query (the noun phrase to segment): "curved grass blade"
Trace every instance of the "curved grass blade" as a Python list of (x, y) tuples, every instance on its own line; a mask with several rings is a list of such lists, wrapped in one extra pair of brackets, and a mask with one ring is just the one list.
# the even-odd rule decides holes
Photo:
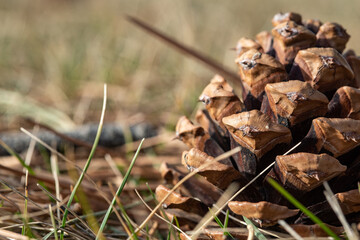
[[(98, 144), (102, 130), (105, 112), (106, 107), (107, 95), (107, 86), (105, 83), (104, 88), (104, 94), (102, 111), (99, 124), (98, 130), (95, 138), (94, 143), (84, 168), (78, 180), (75, 185), (67, 203), (67, 207), (64, 212), (61, 228), (64, 228), (66, 223), (68, 212), (68, 208), (70, 208), (71, 204), (80, 185), (90, 165), (92, 159), (96, 150), (96, 148)], [(64, 234), (62, 230), (61, 232), (60, 238), (61, 240), (64, 238)]]

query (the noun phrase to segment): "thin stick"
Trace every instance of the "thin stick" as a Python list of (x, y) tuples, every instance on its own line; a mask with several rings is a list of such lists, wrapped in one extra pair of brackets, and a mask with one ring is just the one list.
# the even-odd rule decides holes
[[(31, 227), (34, 229), (49, 230), (52, 226), (51, 224), (44, 222), (30, 222), (29, 225), (44, 225), (50, 227), (48, 228)], [(69, 235), (72, 234), (77, 238), (79, 239), (83, 239), (87, 240), (89, 238), (86, 238), (71, 230), (73, 229), (69, 228), (69, 229), (64, 228), (60, 230), (64, 230), (62, 231), (69, 233)], [(22, 224), (15, 224), (13, 225), (0, 228), (0, 230), (11, 229), (17, 227), (21, 227), (24, 225)], [(26, 237), (27, 240), (30, 240), (28, 239), (30, 238)], [(18, 238), (11, 238), (14, 239), (20, 239)], [(0, 236), (2, 236), (1, 234), (1, 230), (0, 232)], [(20, 236), (22, 236), (21, 234)]]
[(56, 198), (60, 201), (56, 201), (57, 207), (57, 215), (60, 220), (60, 206), (61, 199), (60, 192), (60, 188), (58, 174), (58, 162), (57, 155), (53, 153), (51, 153), (50, 161), (52, 174), (54, 179), (55, 185), (55, 190)]
[(148, 216), (142, 223), (135, 231), (134, 234), (137, 234), (140, 230), (140, 229), (144, 228), (147, 223), (152, 217), (155, 213), (162, 205), (169, 196), (179, 187), (186, 181), (196, 174), (201, 170), (207, 167), (215, 162), (220, 161), (227, 158), (232, 155), (240, 151), (241, 149), (240, 147), (236, 147), (236, 148), (224, 153), (217, 157), (212, 161), (208, 162), (208, 163), (201, 166), (188, 174), (177, 183), (168, 193), (158, 204)]
[(241, 80), (239, 76), (235, 73), (209, 57), (183, 44), (168, 36), (156, 29), (142, 21), (134, 17), (130, 16), (126, 16), (126, 19), (137, 26), (146, 31), (157, 37), (171, 46), (175, 48), (175, 49), (200, 61), (209, 67), (233, 82), (242, 88), (242, 92), (244, 88)]
[[(15, 207), (19, 213), (21, 213), (21, 209), (20, 208), (14, 201), (10, 199), (6, 196), (1, 193), (0, 194), (0, 198), (5, 200), (11, 205)], [(0, 222), (3, 222), (3, 219), (0, 218)], [(24, 217), (23, 215), (22, 218)], [(13, 219), (12, 217), (11, 219)]]

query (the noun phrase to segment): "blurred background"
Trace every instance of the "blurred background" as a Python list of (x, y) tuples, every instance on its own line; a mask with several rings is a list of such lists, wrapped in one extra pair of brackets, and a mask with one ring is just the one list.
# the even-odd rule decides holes
[(348, 47), (360, 53), (360, 33), (358, 25), (360, 21), (360, 1), (356, 0), (341, 1), (335, 0), (300, 0), (294, 1), (280, 0), (266, 1), (256, 0), (248, 1), (238, 0), (218, 1), (214, 0), (200, 1), (183, 0), (179, 1), (161, 0), (154, 1), (142, 0), (73, 1), (69, 0), (46, 1), (32, 0), (0, 1), (0, 92), (1, 130), (18, 128), (23, 117), (29, 117), (48, 124), (58, 129), (64, 129), (90, 121), (99, 121), (103, 91), (103, 83), (109, 83), (109, 98), (106, 121), (115, 121), (125, 123), (147, 120), (172, 127), (180, 114), (190, 115), (197, 103), (197, 98), (214, 73), (198, 62), (182, 55), (125, 20), (124, 16), (128, 14), (136, 17), (159, 29), (183, 43), (205, 53), (219, 62), (236, 71), (234, 61), (235, 53), (232, 49), (239, 38), (244, 36), (254, 38), (259, 31), (272, 29), (271, 20), (275, 13), (293, 11), (302, 14), (303, 19), (312, 18), (340, 23), (351, 36)]

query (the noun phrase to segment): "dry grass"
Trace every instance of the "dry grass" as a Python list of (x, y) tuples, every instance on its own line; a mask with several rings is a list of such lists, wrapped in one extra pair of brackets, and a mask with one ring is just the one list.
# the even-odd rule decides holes
[[(33, 118), (46, 123), (48, 116), (41, 117), (39, 111), (55, 112), (65, 120), (67, 125), (79, 125), (85, 122), (96, 121), (100, 117), (103, 83), (108, 83), (108, 108), (105, 118), (106, 122), (132, 123), (147, 120), (163, 126), (173, 126), (180, 114), (190, 115), (196, 104), (196, 98), (214, 73), (196, 61), (188, 59), (129, 23), (123, 18), (127, 14), (135, 16), (158, 28), (184, 43), (191, 46), (236, 71), (234, 61), (235, 53), (230, 50), (241, 36), (254, 37), (257, 32), (271, 28), (270, 20), (275, 13), (281, 11), (297, 11), (305, 18), (318, 18), (324, 21), (335, 21), (341, 23), (352, 37), (348, 46), (360, 54), (358, 23), (360, 19), (360, 2), (353, 0), (343, 2), (336, 0), (304, 0), (244, 1), (232, 0), (221, 2), (215, 0), (199, 1), (184, 0), (180, 1), (161, 0), (155, 1), (142, 0), (76, 1), (48, 1), (38, 0), (0, 1), (0, 88), (20, 96), (28, 108), (10, 112), (5, 100), (12, 101), (0, 92), (3, 99), (0, 103), (0, 127), (2, 131), (32, 126), (22, 120), (24, 116)], [(79, 174), (75, 165), (84, 166), (88, 150), (79, 151), (69, 148), (64, 155), (73, 162), (58, 161), (58, 172), (51, 171), (54, 166), (46, 152), (34, 153), (31, 165), (35, 171), (35, 176), (29, 176), (29, 200), (27, 208), (30, 228), (35, 239), (45, 236), (53, 226), (48, 210), (51, 201), (55, 220), (58, 224), (57, 206), (65, 203)], [(136, 187), (144, 196), (149, 195), (145, 182), (153, 188), (160, 182), (160, 175), (157, 169), (163, 159), (175, 163), (180, 163), (180, 153), (183, 149), (183, 145), (170, 141), (167, 134), (164, 138), (153, 139), (157, 143), (168, 142), (165, 146), (155, 148), (142, 154), (134, 167), (132, 177), (120, 199), (131, 219), (139, 224), (150, 214), (132, 190)], [(22, 165), (14, 157), (0, 157), (0, 178), (14, 189), (3, 186), (0, 190), (1, 203), (0, 220), (1, 234), (13, 234), (13, 238), (19, 237), (23, 223), (24, 206), (25, 198), (14, 191), (25, 192), (21, 179), (24, 174)], [(83, 214), (94, 212), (99, 224), (109, 203), (103, 197), (111, 199), (119, 183), (119, 175), (114, 169), (114, 164), (108, 166), (103, 155), (97, 154), (79, 191), (87, 199), (89, 208), (74, 203), (71, 210)], [(66, 233), (75, 238), (91, 239), (90, 230), (75, 217), (71, 216), (74, 228), (66, 227)], [(116, 217), (109, 220), (106, 233), (115, 238), (125, 237), (125, 232)], [(56, 188), (60, 188), (60, 204), (50, 200), (49, 196), (36, 186), (37, 181), (42, 181), (53, 194)], [(111, 155), (114, 162), (124, 174), (129, 163), (126, 155)], [(155, 230), (167, 230), (167, 223), (154, 221), (148, 223), (148, 228), (155, 238), (159, 237)], [(138, 205), (130, 206), (136, 200)]]
[[(78, 123), (89, 118), (77, 116), (79, 99), (102, 94), (102, 83), (109, 82), (110, 112), (121, 111), (122, 116), (112, 115), (110, 120), (122, 120), (129, 116), (139, 112), (152, 116), (162, 113), (181, 114), (189, 114), (196, 103), (195, 98), (214, 73), (195, 61), (184, 57), (125, 21), (124, 14), (136, 16), (181, 41), (207, 54), (235, 71), (234, 52), (230, 50), (241, 36), (253, 37), (258, 31), (272, 28), (270, 21), (275, 12), (292, 10), (302, 13), (304, 18), (318, 18), (324, 21), (333, 21), (340, 22), (352, 36), (348, 46), (360, 52), (358, 42), (360, 38), (356, 23), (360, 21), (360, 2), (353, 0), (344, 3), (335, 0), (309, 1), (293, 1), (277, 0), (269, 2), (232, 0), (221, 3), (211, 0), (205, 2), (160, 0), (156, 1), (137, 0), (131, 1), (66, 1), (26, 1), (4, 1), (0, 3), (0, 21), (2, 25), (0, 31), (0, 86), (9, 90), (13, 90), (57, 108), (72, 116), (76, 116)], [(100, 111), (101, 99), (95, 104), (90, 105), (91, 111)], [(97, 115), (90, 112), (90, 119), (95, 120)]]

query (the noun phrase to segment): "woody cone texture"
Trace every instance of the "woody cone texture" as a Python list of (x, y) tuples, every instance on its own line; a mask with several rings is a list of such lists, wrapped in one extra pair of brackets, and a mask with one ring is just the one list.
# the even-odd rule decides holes
[[(358, 224), (360, 220), (360, 196), (357, 184), (360, 179), (360, 91), (359, 87), (360, 59), (352, 50), (344, 51), (350, 36), (340, 24), (309, 19), (304, 21), (298, 13), (275, 14), (272, 23), (274, 27), (271, 31), (263, 31), (257, 35), (255, 40), (245, 37), (240, 39), (236, 45), (236, 53), (235, 60), (244, 90), (241, 96), (237, 95), (230, 84), (221, 75), (216, 75), (204, 89), (198, 98), (205, 106), (196, 113), (196, 117), (192, 120), (185, 116), (180, 118), (176, 127), (176, 137), (189, 147), (178, 160), (185, 168), (174, 167), (166, 164), (161, 168), (165, 181), (155, 190), (158, 200), (162, 199), (169, 190), (190, 171), (197, 171), (198, 176), (189, 180), (167, 199), (164, 204), (165, 212), (169, 217), (176, 216), (182, 229), (186, 231), (192, 230), (207, 211), (219, 198), (232, 182), (240, 189), (270, 164), (276, 162), (269, 170), (227, 205), (231, 215), (242, 220), (242, 216), (249, 218), (256, 226), (281, 232), (285, 232), (278, 224), (278, 220), (284, 220), (303, 237), (326, 236), (324, 232), (291, 204), (267, 183), (266, 178), (270, 177), (275, 180), (320, 218), (330, 228), (337, 234), (343, 234), (343, 227), (324, 197), (322, 183), (327, 180), (348, 222)], [(230, 233), (240, 239), (247, 239), (247, 233), (241, 230), (242, 226), (235, 221), (229, 220)], [(214, 221), (198, 238), (205, 239), (222, 239), (218, 232), (210, 229), (217, 226)], [(216, 157), (236, 147), (240, 147), (240, 151), (228, 158), (212, 163)], [(300, 141), (300, 145), (287, 155), (282, 155)], [(220, 221), (225, 217), (219, 214)]]

